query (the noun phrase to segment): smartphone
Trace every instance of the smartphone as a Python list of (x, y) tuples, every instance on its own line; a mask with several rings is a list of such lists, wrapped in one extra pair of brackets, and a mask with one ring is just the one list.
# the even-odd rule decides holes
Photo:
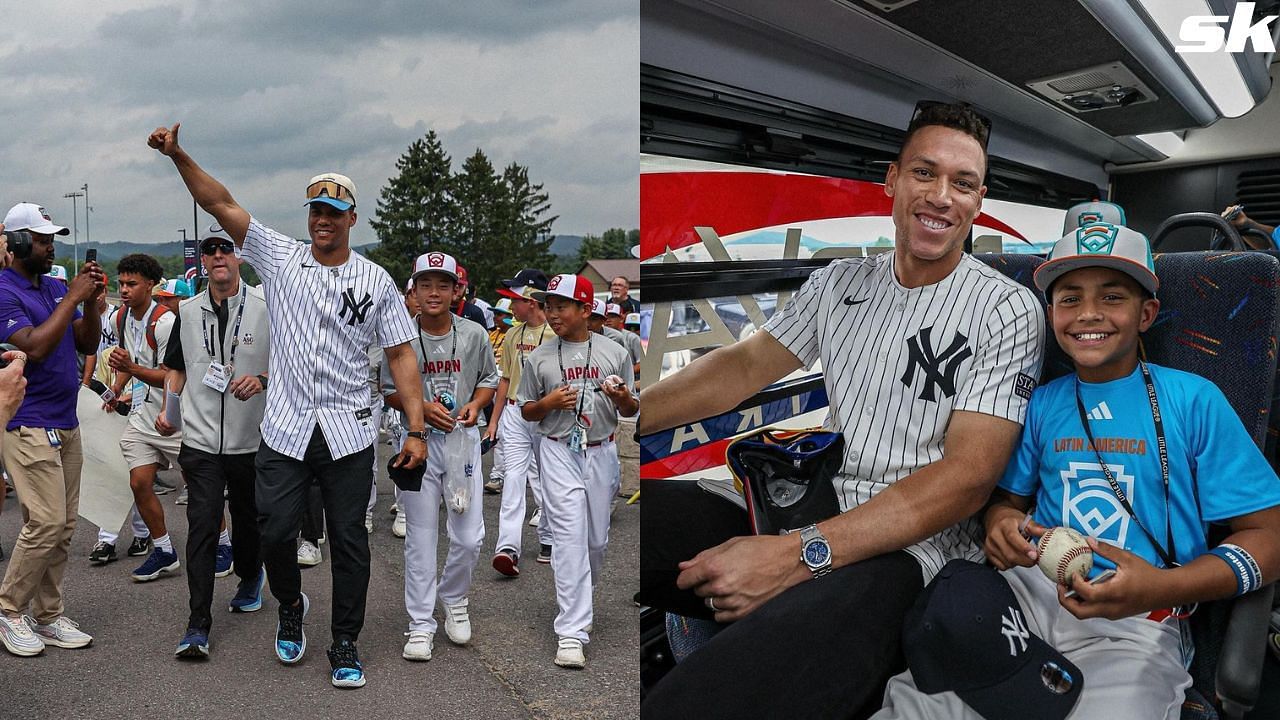
[(85, 263), (96, 262), (97, 258), (97, 248), (91, 248), (86, 251), (85, 259)]
[[(1098, 585), (1108, 580), (1117, 573), (1114, 569), (1107, 569), (1103, 571), (1096, 577), (1088, 582), (1092, 585)], [(1074, 589), (1065, 592), (1065, 597), (1072, 598), (1076, 596)]]
[(499, 442), (500, 438), (495, 437), (495, 438), (491, 440), (487, 437), (482, 439), (481, 448), (482, 455), (488, 453), (492, 448), (495, 445)]

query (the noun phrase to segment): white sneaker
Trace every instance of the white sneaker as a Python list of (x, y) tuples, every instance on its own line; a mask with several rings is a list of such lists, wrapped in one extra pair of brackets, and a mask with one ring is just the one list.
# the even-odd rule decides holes
[(394, 519), (391, 530), (393, 535), (398, 538), (405, 538), (407, 533), (407, 522), (404, 513), (398, 513)]
[(40, 654), (45, 648), (44, 642), (33, 632), (24, 617), (12, 618), (0, 612), (0, 640), (9, 652), (18, 656), (32, 656)]
[(299, 565), (308, 566), (314, 566), (320, 563), (322, 559), (321, 551), (318, 546), (306, 540), (301, 540), (299, 544), (297, 552), (297, 561)]
[(541, 516), (541, 508), (536, 508), (533, 514), (529, 520), (528, 525), (536, 528), (540, 524)]
[(426, 631), (412, 631), (404, 634), (409, 638), (404, 647), (402, 655), (405, 659), (413, 661), (428, 661), (432, 660), (433, 640), (434, 634)]
[(373, 515), (371, 511), (367, 511), (365, 517), (365, 527), (368, 534), (372, 534), (374, 532)]
[(585, 669), (586, 661), (582, 642), (576, 638), (560, 637), (558, 644), (558, 649), (554, 661), (557, 666), (574, 669)]
[(465, 598), (458, 603), (452, 605), (441, 601), (442, 613), (444, 617), (444, 625), (447, 637), (453, 643), (457, 645), (465, 645), (470, 641), (472, 633), (468, 610), (469, 600)]
[(90, 645), (93, 639), (90, 635), (78, 629), (78, 623), (62, 615), (51, 624), (40, 624), (30, 617), (25, 618), (34, 633), (47, 645), (70, 649), (82, 648)]

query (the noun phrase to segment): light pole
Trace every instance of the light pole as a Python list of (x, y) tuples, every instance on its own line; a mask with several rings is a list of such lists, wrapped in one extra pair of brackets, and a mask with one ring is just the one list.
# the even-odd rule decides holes
[(71, 198), (73, 202), (73, 267), (78, 267), (79, 263), (78, 258), (78, 215), (76, 198), (85, 197), (84, 193), (78, 192), (72, 192), (63, 195), (64, 198)]
[(89, 219), (89, 215), (92, 209), (89, 203), (89, 193), (87, 183), (85, 183), (81, 189), (83, 190), (86, 206), (86, 245), (90, 245)]

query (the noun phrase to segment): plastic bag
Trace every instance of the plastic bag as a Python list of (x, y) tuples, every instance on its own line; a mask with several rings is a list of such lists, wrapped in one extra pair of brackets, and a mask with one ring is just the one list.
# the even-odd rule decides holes
[(446, 506), (449, 510), (461, 514), (465, 513), (469, 507), (472, 499), (472, 490), (475, 468), (472, 463), (476, 441), (471, 430), (459, 424), (445, 438), (445, 457), (447, 457), (444, 487), (444, 497)]

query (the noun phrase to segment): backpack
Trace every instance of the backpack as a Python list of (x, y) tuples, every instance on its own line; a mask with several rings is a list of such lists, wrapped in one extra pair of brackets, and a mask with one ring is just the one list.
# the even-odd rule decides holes
[[(145, 323), (145, 334), (147, 345), (153, 350), (153, 366), (158, 367), (158, 346), (155, 329), (159, 317), (165, 313), (169, 312), (168, 308), (156, 302)], [(125, 335), (124, 330), (127, 316), (129, 312), (128, 307), (123, 305), (116, 311), (116, 328), (119, 347), (125, 348)]]

